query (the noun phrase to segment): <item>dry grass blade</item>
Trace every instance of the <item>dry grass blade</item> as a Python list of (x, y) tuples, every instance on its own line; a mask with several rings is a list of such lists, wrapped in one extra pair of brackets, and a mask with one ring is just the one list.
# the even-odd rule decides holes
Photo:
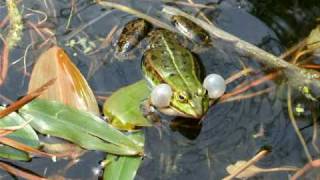
[(1, 111), (0, 112), (0, 118), (1, 118), (9, 114), (14, 111), (18, 110), (21, 107), (34, 99), (39, 96), (43, 92), (50, 86), (54, 83), (56, 79), (52, 79), (50, 80), (44, 84), (39, 88), (31, 92), (19, 100), (15, 102), (9, 106), (5, 109)]
[[(290, 171), (296, 171), (299, 169), (295, 167), (286, 167), (268, 168), (261, 168), (254, 165), (252, 165), (249, 167), (237, 176), (236, 176), (237, 178), (246, 179), (254, 176), (260, 173), (273, 172)], [(227, 170), (229, 174), (233, 174), (234, 172), (235, 171), (243, 166), (248, 162), (246, 161), (238, 161), (234, 164), (230, 165), (225, 169)]]
[(277, 72), (271, 73), (265, 76), (250, 83), (243, 87), (237, 88), (231, 92), (224, 95), (220, 98), (221, 101), (225, 101), (225, 100), (230, 98), (231, 97), (242, 93), (248, 90), (253, 87), (257, 86), (269, 80), (271, 80), (277, 77), (280, 73), (279, 71)]
[(173, 4), (181, 5), (186, 6), (197, 8), (212, 9), (216, 9), (216, 7), (203, 4), (195, 3), (189, 3), (182, 1), (181, 1), (168, 0), (164, 1), (164, 3)]
[(0, 36), (1, 40), (2, 40), (4, 45), (3, 46), (2, 56), (1, 54), (0, 58), (0, 87), (3, 84), (6, 78), (7, 73), (8, 69), (9, 57), (9, 47), (7, 43), (1, 35)]
[(319, 147), (317, 146), (318, 128), (318, 121), (317, 123), (318, 118), (317, 114), (315, 111), (312, 113), (313, 125), (313, 133), (312, 140), (312, 144), (314, 148), (317, 152), (318, 153), (320, 153)]
[(57, 157), (65, 157), (68, 155), (64, 153), (60, 154), (52, 154), (46, 153), (34, 148), (19, 142), (6, 137), (0, 137), (0, 141), (1, 143), (12, 147), (16, 149), (30, 153), (36, 155), (41, 156), (48, 157), (53, 159), (54, 162)]
[(228, 102), (235, 101), (239, 100), (238, 101), (251, 98), (264, 94), (268, 93), (275, 89), (275, 87), (271, 87), (264, 89), (257, 92), (252, 93), (248, 94), (243, 94), (236, 96), (234, 96), (220, 100), (219, 103), (223, 103)]
[(12, 174), (18, 177), (21, 177), (28, 180), (46, 180), (48, 179), (34, 174), (32, 174), (28, 172), (26, 172), (10, 165), (3, 162), (0, 162), (0, 168), (11, 174)]
[(254, 70), (250, 68), (246, 68), (232, 75), (227, 79), (226, 78), (226, 82), (225, 80), (226, 84), (228, 84), (242, 77), (243, 76), (245, 76), (253, 72), (254, 72)]
[(97, 3), (105, 7), (108, 7), (118, 9), (118, 10), (123, 11), (127, 13), (132, 14), (140, 18), (144, 19), (149, 22), (155, 25), (156, 26), (175, 32), (175, 29), (159, 20), (141, 12), (123, 5), (116, 3), (111, 2), (103, 1), (98, 0)]
[(23, 128), (28, 124), (29, 124), (31, 120), (27, 120), (29, 121), (25, 121), (23, 124), (15, 126), (12, 126), (0, 128), (0, 137), (6, 136), (7, 135), (15, 131)]

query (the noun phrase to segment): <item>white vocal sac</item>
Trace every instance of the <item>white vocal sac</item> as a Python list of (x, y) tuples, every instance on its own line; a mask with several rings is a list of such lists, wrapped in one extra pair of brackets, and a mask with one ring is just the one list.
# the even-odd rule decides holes
[(151, 93), (151, 101), (152, 105), (153, 105), (159, 108), (168, 107), (170, 103), (172, 95), (172, 91), (171, 87), (167, 84), (160, 84), (156, 86), (155, 86)]
[(223, 77), (217, 74), (209, 74), (209, 76), (208, 74), (204, 80), (203, 85), (203, 86), (208, 92), (209, 97), (212, 98), (218, 98), (223, 95), (226, 89), (226, 85), (225, 81)]

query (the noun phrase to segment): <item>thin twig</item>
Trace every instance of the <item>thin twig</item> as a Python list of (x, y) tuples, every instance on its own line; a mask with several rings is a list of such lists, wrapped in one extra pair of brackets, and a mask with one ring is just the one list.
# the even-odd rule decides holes
[[(200, 9), (196, 7), (196, 9), (199, 13), (202, 18), (209, 24), (213, 25), (213, 24), (206, 16)], [(193, 4), (195, 3), (191, 0), (189, 0), (187, 1), (191, 4)]]
[(192, 7), (198, 8), (209, 9), (216, 9), (216, 7), (202, 4), (196, 3), (189, 3), (182, 1), (166, 0), (163, 2), (166, 3), (167, 3), (180, 5)]
[(1, 111), (0, 112), (0, 118), (1, 118), (9, 114), (14, 111), (15, 111), (24, 105), (31, 101), (37, 97), (50, 86), (54, 83), (56, 79), (51, 79), (39, 88), (25, 96), (9, 106), (5, 109)]
[(315, 109), (312, 113), (313, 125), (313, 133), (312, 140), (312, 144), (314, 148), (317, 152), (318, 153), (320, 153), (319, 147), (317, 145), (318, 129), (318, 125), (317, 121), (318, 117), (317, 118), (317, 113), (314, 111), (316, 111)]
[(109, 11), (107, 11), (103, 13), (94, 19), (85, 24), (82, 25), (68, 35), (63, 39), (66, 41), (68, 41), (69, 40), (82, 31), (88, 27), (92, 26), (92, 25), (98, 21), (112, 12), (111, 10)]
[(240, 174), (242, 172), (252, 165), (254, 164), (261, 159), (266, 156), (269, 152), (268, 150), (263, 150), (261, 151), (257, 154), (244, 165), (240, 168), (236, 170), (233, 174), (231, 174), (228, 176), (222, 179), (225, 180), (230, 180), (234, 178)]
[(250, 68), (246, 68), (232, 75), (227, 79), (226, 79), (225, 83), (228, 84), (242, 77), (243, 76), (245, 76), (254, 71), (254, 70)]
[(225, 101), (224, 100), (229, 98), (229, 97), (237, 95), (242, 93), (248, 90), (253, 87), (257, 86), (267, 81), (271, 80), (275, 78), (279, 75), (279, 72), (273, 72), (275, 73), (271, 73), (261, 78), (256, 80), (245, 86), (240, 88), (237, 88), (231, 92), (223, 95), (220, 99), (221, 101)]
[(313, 168), (320, 168), (320, 159), (316, 159), (318, 160), (314, 160), (308, 163), (301, 169), (295, 173), (291, 179), (292, 180), (296, 180), (308, 171)]
[(3, 42), (3, 45), (2, 56), (0, 56), (0, 87), (3, 84), (6, 78), (8, 70), (9, 56), (9, 47), (7, 43), (1, 35), (0, 34), (0, 38)]
[(16, 176), (21, 177), (28, 180), (47, 180), (49, 179), (33, 174), (32, 174), (28, 172), (22, 170), (10, 165), (3, 162), (0, 162), (0, 168), (7, 172)]
[(275, 87), (270, 87), (265, 89), (264, 89), (260, 91), (248, 94), (241, 95), (235, 96), (230, 97), (226, 99), (224, 99), (218, 102), (218, 103), (222, 103), (234, 101), (247, 99), (262, 95), (263, 94), (268, 93), (275, 89)]
[(305, 153), (310, 163), (311, 161), (312, 163), (312, 158), (310, 153), (307, 147), (307, 145), (297, 125), (293, 112), (292, 108), (291, 93), (291, 89), (292, 88), (288, 87), (287, 96), (287, 102), (289, 118), (294, 129), (299, 139), (301, 144), (303, 147)]
[(147, 15), (139, 11), (128, 7), (120, 4), (111, 2), (103, 1), (98, 1), (97, 3), (105, 7), (109, 7), (117, 9), (121, 11), (123, 11), (127, 13), (132, 14), (140, 18), (144, 19), (149, 22), (161, 28), (167, 29), (171, 31), (175, 32), (176, 30), (167, 24), (157, 19)]

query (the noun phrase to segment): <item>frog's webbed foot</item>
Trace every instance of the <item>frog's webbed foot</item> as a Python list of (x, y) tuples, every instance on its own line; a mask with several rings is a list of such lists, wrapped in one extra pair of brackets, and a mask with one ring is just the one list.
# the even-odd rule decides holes
[(160, 116), (158, 115), (156, 110), (151, 103), (150, 100), (147, 100), (143, 102), (140, 107), (144, 117), (145, 117), (151, 121), (151, 122), (155, 123), (159, 123), (160, 121)]

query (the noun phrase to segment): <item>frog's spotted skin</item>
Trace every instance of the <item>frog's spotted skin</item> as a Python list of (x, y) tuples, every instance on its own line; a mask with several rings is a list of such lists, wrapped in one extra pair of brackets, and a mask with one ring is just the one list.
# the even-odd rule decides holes
[(176, 114), (194, 118), (200, 118), (208, 110), (209, 99), (204, 89), (201, 84), (198, 74), (199, 68), (196, 61), (190, 51), (189, 51), (178, 43), (175, 37), (175, 34), (166, 30), (159, 29), (150, 33), (149, 48), (144, 54), (142, 62), (142, 69), (147, 80), (154, 86), (161, 83), (166, 83), (170, 85), (173, 92), (173, 96), (169, 108), (173, 109), (176, 113)]
[(209, 46), (211, 43), (210, 37), (206, 31), (201, 27), (196, 25), (195, 23), (184, 17), (175, 15), (171, 17), (172, 23), (176, 28), (176, 29), (190, 40), (194, 42), (195, 44), (203, 46)]
[(124, 57), (127, 56), (127, 53), (137, 46), (140, 41), (150, 32), (151, 28), (151, 24), (142, 19), (137, 19), (127, 23), (122, 31), (122, 32), (117, 43), (116, 50), (116, 55), (120, 57)]

